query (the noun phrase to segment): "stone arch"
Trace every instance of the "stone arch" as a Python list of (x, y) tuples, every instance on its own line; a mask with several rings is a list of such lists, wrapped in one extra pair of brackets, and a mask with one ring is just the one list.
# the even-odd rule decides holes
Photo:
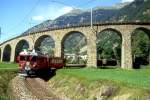
[[(146, 28), (142, 27), (139, 27), (135, 28), (131, 34), (131, 42), (132, 54), (133, 64), (133, 68), (140, 68), (140, 65), (148, 65), (150, 62), (150, 30)], [(139, 49), (139, 53), (138, 51)]]
[[(77, 31), (71, 31), (66, 34), (64, 36), (61, 41), (61, 56), (67, 59), (67, 63), (72, 64), (81, 64), (86, 65), (87, 61), (87, 38), (84, 34), (84, 33)], [(76, 59), (77, 57), (77, 61)], [(70, 42), (67, 42), (68, 41)]]
[(137, 27), (139, 28), (135, 28), (132, 33), (133, 36), (133, 32), (136, 30), (140, 30), (146, 33), (149, 38), (150, 38), (150, 29), (148, 29), (144, 27)]
[[(114, 66), (118, 65), (121, 66), (122, 58), (121, 60), (122, 52), (122, 36), (121, 32), (116, 29), (111, 28), (108, 28), (104, 29), (96, 34), (97, 36), (96, 42), (97, 52), (97, 65), (100, 66), (106, 65), (107, 67), (107, 65), (110, 66)], [(109, 44), (109, 48), (107, 49), (104, 47), (108, 46)], [(102, 41), (99, 39), (103, 38), (103, 41)], [(108, 51), (108, 50), (110, 51), (105, 53), (103, 52)], [(110, 38), (113, 36), (113, 37), (111, 40)], [(108, 55), (113, 55), (111, 56), (106, 56)], [(103, 37), (100, 36), (105, 36)], [(109, 41), (107, 40), (110, 39)], [(106, 36), (107, 34), (107, 38)]]
[(22, 50), (24, 49), (28, 50), (29, 48), (29, 42), (27, 40), (24, 39), (20, 40), (16, 45), (15, 50), (15, 54), (14, 58), (15, 56), (14, 61), (16, 62), (17, 61), (17, 57)]
[(122, 34), (119, 30), (112, 28), (107, 28), (105, 29), (104, 29), (98, 32), (97, 34), (101, 33), (105, 31), (112, 31), (118, 34), (121, 38), (122, 40)]
[(8, 44), (7, 44), (4, 49), (3, 52), (3, 56), (2, 60), (8, 62), (10, 61), (11, 55), (11, 46)]
[(45, 55), (45, 54), (49, 56), (54, 56), (55, 40), (54, 42), (54, 40), (51, 36), (47, 35), (43, 35), (41, 36), (35, 41), (34, 48), (36, 51), (41, 53)]

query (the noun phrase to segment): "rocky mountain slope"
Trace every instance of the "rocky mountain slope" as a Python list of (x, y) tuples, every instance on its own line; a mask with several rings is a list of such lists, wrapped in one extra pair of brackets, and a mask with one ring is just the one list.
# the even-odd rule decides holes
[[(114, 5), (111, 7), (97, 7), (93, 9), (93, 22), (113, 22), (134, 21), (138, 22), (141, 21), (150, 21), (150, 0), (135, 0), (134, 2), (130, 3), (123, 3)], [(50, 20), (44, 21), (44, 22), (40, 24), (35, 26), (23, 33), (24, 35), (29, 33), (30, 32), (38, 32), (36, 31), (44, 30), (56, 27), (60, 27), (72, 25), (77, 24), (90, 23), (90, 10), (83, 11), (79, 9), (76, 9), (69, 13), (61, 16), (57, 18), (54, 20)]]
[(139, 21), (137, 22), (142, 21), (150, 21), (150, 5), (149, 7), (150, 3), (150, 0), (136, 0), (130, 4), (125, 6), (126, 7), (121, 8), (113, 18), (113, 20), (126, 21)]

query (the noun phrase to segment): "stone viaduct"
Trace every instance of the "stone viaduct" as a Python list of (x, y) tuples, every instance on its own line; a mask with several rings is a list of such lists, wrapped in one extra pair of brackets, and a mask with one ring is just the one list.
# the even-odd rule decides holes
[(131, 23), (127, 22), (129, 23), (103, 23), (93, 24), (93, 28), (91, 28), (91, 26), (87, 24), (85, 25), (79, 25), (66, 27), (56, 28), (46, 30), (37, 32), (31, 33), (31, 35), (19, 36), (12, 39), (6, 41), (0, 44), (1, 57), (1, 61), (3, 61), (4, 58), (3, 58), (5, 51), (4, 53), (4, 49), (8, 46), (11, 48), (10, 57), (10, 62), (13, 62), (15, 58), (15, 52), (16, 46), (21, 40), (25, 40), (27, 41), (29, 45), (29, 49), (32, 49), (32, 47), (40, 37), (46, 36), (50, 36), (55, 42), (55, 44), (54, 55), (59, 57), (61, 56), (62, 46), (62, 42), (65, 36), (74, 32), (79, 32), (83, 34), (86, 37), (87, 41), (87, 57), (88, 55), (87, 67), (96, 67), (97, 65), (96, 39), (97, 39), (96, 34), (105, 30), (109, 30), (110, 29), (116, 32), (121, 36), (122, 40), (122, 46), (121, 63), (121, 67), (127, 69), (131, 69), (132, 67), (132, 62), (131, 37), (134, 30), (139, 29), (145, 31), (150, 37), (150, 23), (143, 23), (135, 22)]

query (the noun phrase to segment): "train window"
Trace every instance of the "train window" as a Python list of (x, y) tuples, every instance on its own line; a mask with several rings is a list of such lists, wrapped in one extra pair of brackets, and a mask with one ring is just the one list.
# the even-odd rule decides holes
[(26, 61), (30, 61), (29, 57), (31, 56), (26, 56)]
[(61, 59), (51, 59), (51, 63), (63, 63), (63, 60)]
[(20, 61), (29, 61), (29, 56), (20, 56)]
[(25, 56), (20, 56), (20, 61), (25, 61)]
[(31, 59), (31, 61), (36, 61), (37, 59), (36, 55), (35, 57), (34, 55)]
[(55, 63), (55, 59), (53, 59), (52, 58), (51, 63)]

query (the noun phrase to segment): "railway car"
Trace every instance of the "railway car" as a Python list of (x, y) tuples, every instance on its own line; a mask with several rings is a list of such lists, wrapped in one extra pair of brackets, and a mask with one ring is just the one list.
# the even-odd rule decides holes
[(17, 58), (17, 59), (19, 63), (19, 75), (24, 76), (36, 75), (38, 72), (46, 70), (53, 70), (63, 68), (61, 67), (65, 66), (65, 59), (64, 59), (60, 57), (49, 57), (38, 53), (33, 50), (32, 52), (25, 50), (21, 52), (20, 52), (18, 57)]

